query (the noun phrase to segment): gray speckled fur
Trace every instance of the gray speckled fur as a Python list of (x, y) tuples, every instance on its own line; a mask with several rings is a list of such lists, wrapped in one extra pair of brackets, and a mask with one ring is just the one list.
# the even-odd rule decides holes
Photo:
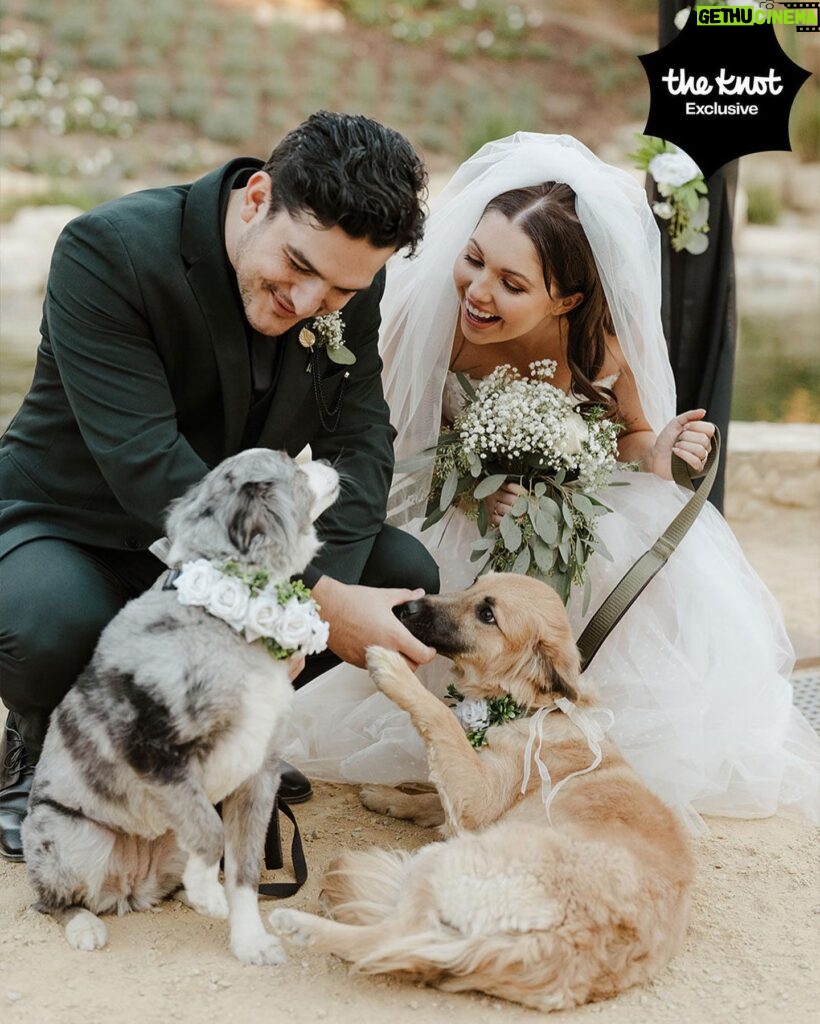
[[(91, 661), (53, 715), (35, 776), (23, 837), (27, 865), (40, 909), (62, 919), (73, 946), (93, 949), (105, 943), (105, 927), (94, 914), (145, 908), (184, 884), (189, 902), (202, 912), (225, 917), (225, 896), (217, 879), (220, 858), (225, 854), (225, 878), (231, 922), (231, 949), (247, 963), (276, 963), (284, 958), (276, 939), (264, 932), (255, 902), (265, 835), (279, 779), (277, 744), (293, 694), (286, 666), (201, 608), (179, 604), (175, 591), (151, 590), (128, 604), (103, 631)], [(281, 579), (303, 571), (319, 547), (312, 522), (337, 497), (338, 475), (326, 465), (312, 463), (299, 467), (284, 454), (257, 448), (226, 460), (173, 505), (166, 521), (173, 563), (205, 558), (257, 565)], [(222, 821), (213, 806), (222, 801)]]

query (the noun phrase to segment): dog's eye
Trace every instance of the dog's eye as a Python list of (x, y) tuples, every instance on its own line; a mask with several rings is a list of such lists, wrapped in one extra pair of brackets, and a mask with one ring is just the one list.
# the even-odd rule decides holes
[(486, 624), (495, 624), (496, 622), (492, 607), (488, 605), (483, 605), (478, 610), (478, 617), (480, 621)]

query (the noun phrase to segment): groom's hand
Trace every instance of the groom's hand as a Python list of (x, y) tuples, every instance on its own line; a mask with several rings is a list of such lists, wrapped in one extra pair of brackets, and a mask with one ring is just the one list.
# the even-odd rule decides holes
[(364, 668), (366, 647), (373, 645), (397, 651), (410, 661), (413, 669), (435, 657), (435, 649), (422, 644), (400, 622), (392, 612), (396, 605), (424, 596), (424, 590), (415, 590), (376, 588), (342, 583), (328, 576), (322, 576), (313, 587), (312, 594), (321, 607), (321, 614), (330, 627), (328, 647), (345, 662)]

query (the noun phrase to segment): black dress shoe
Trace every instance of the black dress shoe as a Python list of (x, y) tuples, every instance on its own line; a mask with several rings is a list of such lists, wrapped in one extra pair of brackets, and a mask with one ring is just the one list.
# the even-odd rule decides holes
[(29, 763), (24, 744), (13, 715), (9, 713), (0, 747), (0, 813), (0, 856), (13, 861), (24, 860), (20, 830), (26, 813), (35, 765)]
[(286, 762), (282, 762), (282, 771), (278, 795), (281, 800), (289, 804), (297, 804), (309, 800), (313, 794), (312, 786), (308, 778), (296, 768)]

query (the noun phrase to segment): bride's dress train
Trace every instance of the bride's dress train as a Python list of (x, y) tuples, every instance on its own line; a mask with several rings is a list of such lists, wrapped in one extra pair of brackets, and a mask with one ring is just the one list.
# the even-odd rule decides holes
[[(717, 511), (708, 504), (682, 543), (607, 639), (585, 673), (616, 718), (610, 734), (645, 782), (696, 830), (702, 827), (700, 813), (747, 817), (793, 812), (814, 821), (820, 820), (820, 740), (792, 703), (790, 675), (794, 658), (777, 603), (744, 556), (732, 532)], [(427, 780), (424, 747), (405, 713), (376, 691), (366, 672), (342, 664), (297, 691), (285, 757), (314, 778), (355, 783), (395, 784)], [(628, 486), (608, 488), (600, 496), (614, 510), (600, 518), (600, 533), (613, 557), (612, 563), (595, 554), (589, 564), (594, 596), (586, 617), (580, 614), (580, 593), (574, 594), (568, 611), (576, 634), (627, 569), (651, 544), (688, 499), (689, 493), (651, 474), (619, 471)], [(419, 535), (441, 566), (442, 591), (468, 586), (475, 568), (467, 556), (477, 533), (475, 524), (454, 511), (432, 529)], [(450, 663), (439, 657), (419, 671), (427, 685), (442, 694)]]

